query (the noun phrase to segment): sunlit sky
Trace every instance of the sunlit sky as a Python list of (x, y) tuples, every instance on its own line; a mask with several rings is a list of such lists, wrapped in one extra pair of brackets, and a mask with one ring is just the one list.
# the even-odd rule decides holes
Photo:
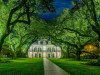
[(56, 13), (49, 13), (43, 14), (43, 13), (39, 15), (39, 17), (46, 20), (46, 21), (50, 21), (48, 20), (55, 18), (62, 12), (63, 12), (63, 9), (66, 8), (70, 8), (70, 9), (74, 6), (70, 3), (74, 0), (54, 0), (53, 5), (56, 10)]

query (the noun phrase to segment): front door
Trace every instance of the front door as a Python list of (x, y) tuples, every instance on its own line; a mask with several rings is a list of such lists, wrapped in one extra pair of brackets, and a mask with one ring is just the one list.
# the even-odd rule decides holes
[(41, 54), (39, 54), (39, 58), (41, 58)]
[(35, 58), (37, 58), (37, 54), (35, 54)]
[(48, 54), (48, 58), (50, 58), (50, 54)]
[(52, 54), (52, 58), (54, 58), (54, 54)]
[(46, 58), (46, 52), (43, 52), (43, 58)]

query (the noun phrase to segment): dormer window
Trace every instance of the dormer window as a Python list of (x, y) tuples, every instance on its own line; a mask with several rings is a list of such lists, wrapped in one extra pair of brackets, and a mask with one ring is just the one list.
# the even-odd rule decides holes
[(41, 44), (43, 44), (43, 41), (41, 41)]
[(46, 44), (46, 41), (43, 41), (43, 44)]
[(51, 44), (51, 41), (48, 41), (48, 44)]
[(39, 46), (41, 43), (39, 40), (38, 42)]

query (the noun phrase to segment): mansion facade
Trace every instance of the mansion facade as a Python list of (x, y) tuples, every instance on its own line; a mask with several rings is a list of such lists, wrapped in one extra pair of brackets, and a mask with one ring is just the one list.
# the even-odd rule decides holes
[(61, 58), (61, 48), (58, 46), (54, 46), (56, 45), (51, 44), (51, 41), (49, 41), (46, 39), (41, 39), (43, 40), (39, 40), (33, 43), (28, 50), (28, 57), (31, 58)]

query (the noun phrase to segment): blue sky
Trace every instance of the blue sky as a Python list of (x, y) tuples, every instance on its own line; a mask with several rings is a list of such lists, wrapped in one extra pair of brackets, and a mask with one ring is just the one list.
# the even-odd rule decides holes
[[(47, 21), (49, 21), (51, 19), (56, 18), (62, 11), (63, 13), (63, 9), (66, 8), (72, 8), (74, 6), (70, 3), (74, 0), (54, 0), (53, 5), (57, 13), (50, 13), (42, 14), (44, 13), (39, 14), (39, 17)], [(4, 0), (2, 1), (7, 2), (9, 0)]]
[(42, 14), (44, 13), (40, 14), (39, 13), (39, 17), (48, 21), (51, 19), (56, 18), (62, 11), (63, 13), (63, 9), (66, 8), (72, 8), (74, 6), (70, 3), (74, 0), (54, 0), (53, 5), (54, 5), (54, 9), (55, 8), (57, 13), (50, 13)]

